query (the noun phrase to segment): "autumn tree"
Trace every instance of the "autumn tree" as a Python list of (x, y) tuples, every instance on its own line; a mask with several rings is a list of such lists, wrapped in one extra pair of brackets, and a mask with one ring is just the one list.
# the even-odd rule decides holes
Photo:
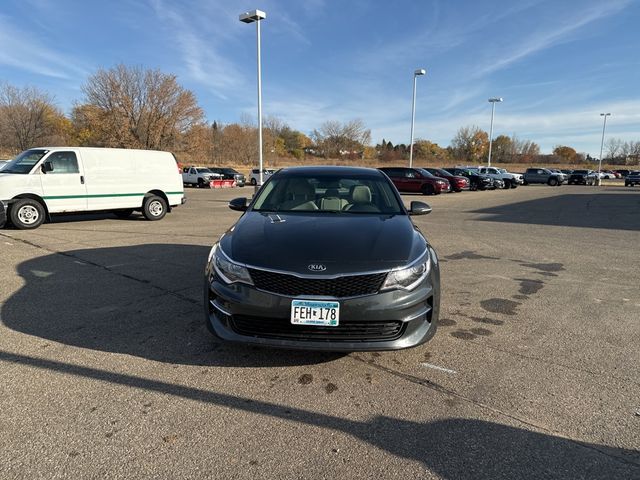
[(179, 85), (175, 75), (164, 74), (158, 70), (145, 70), (140, 67), (130, 67), (120, 64), (108, 70), (100, 69), (88, 79), (82, 90), (85, 95), (84, 103), (75, 107), (73, 117), (82, 121), (76, 127), (87, 132), (82, 136), (93, 145), (115, 147), (157, 149), (170, 149), (178, 142), (179, 138), (195, 126), (203, 122), (203, 111), (198, 105), (194, 94)]
[(417, 139), (414, 144), (414, 158), (419, 159), (426, 160), (427, 163), (439, 163), (448, 159), (449, 155), (448, 151), (437, 144), (427, 140)]
[(575, 149), (571, 147), (567, 146), (557, 145), (553, 151), (553, 155), (557, 156), (563, 164), (564, 163), (570, 164), (576, 162), (577, 157), (577, 153)]
[(456, 134), (451, 143), (451, 147), (454, 157), (459, 160), (474, 162), (474, 163), (482, 161), (488, 155), (488, 133), (475, 126), (466, 126), (459, 129)]
[(370, 130), (366, 128), (362, 120), (357, 119), (344, 123), (337, 121), (328, 121), (322, 124), (319, 129), (314, 130), (312, 134), (312, 139), (326, 158), (337, 158), (342, 156), (347, 152), (352, 155), (356, 152), (362, 152), (365, 146), (369, 145), (371, 138), (371, 134)]
[(71, 131), (70, 123), (59, 109), (54, 105), (52, 97), (34, 87), (19, 88), (5, 83), (0, 88), (0, 142), (2, 146), (16, 152), (22, 151), (36, 146), (49, 145), (64, 145), (67, 141)]

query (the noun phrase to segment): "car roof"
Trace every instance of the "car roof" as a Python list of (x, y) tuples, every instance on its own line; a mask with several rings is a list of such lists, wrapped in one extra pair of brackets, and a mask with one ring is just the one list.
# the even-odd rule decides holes
[(314, 175), (325, 175), (329, 174), (346, 175), (365, 175), (369, 176), (374, 175), (383, 175), (379, 170), (373, 168), (342, 166), (304, 166), (302, 167), (287, 167), (282, 169), (277, 172), (279, 174), (297, 174), (313, 176)]

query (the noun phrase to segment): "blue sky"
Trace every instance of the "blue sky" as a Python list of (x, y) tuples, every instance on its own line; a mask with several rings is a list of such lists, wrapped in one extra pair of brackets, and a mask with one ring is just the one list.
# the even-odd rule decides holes
[(265, 0), (259, 2), (207, 0), (3, 0), (0, 9), (0, 80), (19, 86), (34, 85), (53, 95), (59, 107), (68, 113), (74, 102), (82, 99), (81, 84), (98, 68), (122, 63), (160, 69), (177, 75), (180, 83), (195, 93), (209, 120), (229, 123), (256, 113), (255, 27), (238, 22), (238, 13), (258, 8), (268, 13), (262, 25), (264, 111), (307, 133), (325, 121), (361, 118), (371, 130), (374, 143), (384, 138), (398, 144), (409, 142), (412, 77), (415, 68), (427, 68), (428, 75), (418, 79), (416, 136), (448, 145), (459, 127), (474, 124), (489, 131), (490, 114), (489, 96), (503, 96), (505, 102), (497, 105), (494, 134), (514, 134), (538, 142), (546, 153), (561, 143), (598, 156), (602, 126), (600, 112), (611, 112), (606, 135), (640, 141), (640, 0), (514, 0), (510, 1), (460, 0), (365, 0)]

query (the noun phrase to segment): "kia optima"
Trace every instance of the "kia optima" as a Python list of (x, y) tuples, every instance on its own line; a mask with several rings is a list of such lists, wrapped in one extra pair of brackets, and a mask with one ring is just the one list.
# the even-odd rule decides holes
[(410, 219), (411, 215), (422, 215), (432, 211), (426, 203), (414, 201), (408, 210), (394, 185), (384, 173), (373, 169), (342, 167), (298, 167), (279, 170), (267, 180), (251, 201), (245, 198), (233, 199), (228, 206), (244, 213), (210, 250), (205, 276), (205, 310), (207, 327), (215, 335), (224, 340), (277, 347), (344, 351), (401, 349), (424, 343), (434, 335), (437, 326), (440, 294), (438, 257), (424, 235)]

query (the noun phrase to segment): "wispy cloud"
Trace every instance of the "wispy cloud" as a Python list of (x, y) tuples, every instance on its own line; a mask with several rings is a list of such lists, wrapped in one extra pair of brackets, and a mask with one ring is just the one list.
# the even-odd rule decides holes
[[(222, 42), (227, 33), (224, 27), (224, 22), (218, 22), (216, 31), (200, 29), (181, 12), (185, 10), (194, 11), (189, 8), (185, 9), (174, 8), (161, 0), (151, 0), (151, 4), (156, 14), (160, 20), (166, 23), (166, 27), (171, 31), (178, 44), (187, 73), (192, 80), (209, 86), (214, 94), (223, 99), (227, 98), (225, 92), (245, 83), (244, 76), (240, 73), (235, 64), (223, 55), (216, 46)], [(199, 19), (203, 17), (196, 14), (193, 18)], [(221, 14), (221, 18), (227, 17)], [(207, 35), (207, 39), (202, 35)]]
[(505, 49), (498, 49), (493, 52), (490, 61), (484, 61), (482, 66), (475, 70), (473, 77), (478, 78), (508, 67), (512, 64), (521, 60), (528, 56), (549, 48), (560, 43), (575, 40), (577, 33), (589, 24), (620, 12), (630, 4), (630, 0), (608, 0), (587, 7), (577, 15), (568, 21), (564, 20), (562, 25), (554, 25), (534, 33), (524, 38), (524, 40), (510, 47), (508, 41)]
[(69, 79), (86, 76), (89, 70), (79, 59), (66, 55), (46, 46), (46, 39), (38, 39), (34, 31), (23, 31), (15, 27), (16, 22), (5, 16), (0, 15), (0, 55), (0, 64), (39, 75), (61, 79)]

